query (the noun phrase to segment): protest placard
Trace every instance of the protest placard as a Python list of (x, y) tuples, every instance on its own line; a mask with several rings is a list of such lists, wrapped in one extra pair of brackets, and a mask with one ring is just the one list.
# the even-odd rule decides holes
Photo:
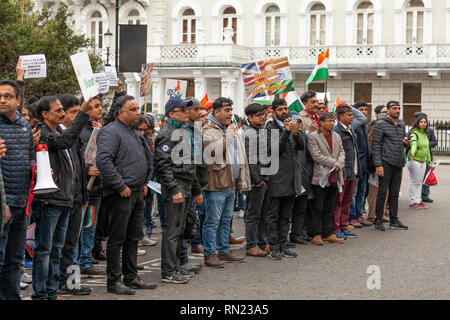
[[(98, 128), (93, 128), (88, 144), (85, 151), (85, 163), (90, 164), (95, 166), (96, 164), (96, 157), (97, 149), (96, 138), (98, 133), (100, 129)], [(87, 190), (91, 190), (96, 177), (97, 176), (91, 176), (87, 186)]]
[[(187, 81), (182, 80), (168, 79), (167, 78), (166, 83), (164, 99), (164, 106), (170, 98), (177, 97), (182, 99), (186, 98), (187, 85)], [(163, 111), (164, 113), (164, 110), (160, 110)]]
[(100, 94), (107, 93), (109, 90), (109, 79), (107, 74), (105, 73), (95, 73), (94, 76), (95, 81), (97, 86), (97, 88)]
[(48, 75), (46, 74), (47, 68), (46, 63), (46, 59), (44, 54), (38, 54), (36, 55), (29, 55), (21, 56), (22, 61), (21, 65), (25, 68), (25, 73), (24, 77), (25, 79), (36, 78), (44, 78)]
[(70, 56), (80, 87), (83, 96), (86, 101), (90, 98), (95, 96), (100, 93), (97, 88), (88, 55), (86, 51)]
[(153, 181), (149, 181), (148, 185), (147, 186), (158, 193), (161, 194), (161, 184), (158, 183)]
[(116, 68), (111, 66), (105, 66), (105, 73), (107, 74), (109, 82), (109, 86), (111, 87), (115, 87), (118, 86), (118, 80)]
[(287, 57), (282, 57), (280, 58), (276, 58), (263, 61), (254, 62), (241, 65), (241, 70), (244, 82), (244, 86), (248, 100), (260, 99), (266, 97), (284, 93), (285, 92), (294, 91), (294, 84), (289, 63)]
[(146, 64), (142, 64), (141, 71), (140, 91), (140, 96), (143, 97), (148, 95), (150, 91), (150, 87), (151, 83), (150, 79), (150, 75), (153, 69), (153, 63), (144, 63)]

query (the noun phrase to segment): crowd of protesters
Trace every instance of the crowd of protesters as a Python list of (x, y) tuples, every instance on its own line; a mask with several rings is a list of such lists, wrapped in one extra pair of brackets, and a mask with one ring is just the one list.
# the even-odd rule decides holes
[[(409, 204), (412, 209), (425, 209), (424, 201), (431, 202), (428, 189), (421, 187), (426, 170), (433, 168), (431, 150), (436, 144), (434, 134), (427, 127), (427, 116), (419, 112), (410, 134), (406, 133), (404, 124), (400, 119), (400, 104), (394, 100), (375, 109), (377, 119), (367, 124), (368, 103), (359, 102), (352, 106), (343, 101), (334, 112), (328, 112), (326, 103), (319, 101), (314, 91), (305, 92), (300, 99), (305, 107), (300, 113), (290, 111), (285, 100), (276, 97), (271, 105), (251, 104), (245, 108), (245, 119), (233, 114), (233, 100), (221, 97), (202, 106), (196, 98), (170, 98), (165, 107), (165, 116), (158, 124), (154, 117), (140, 114), (138, 101), (124, 92), (120, 80), (108, 113), (103, 113), (102, 96), (96, 96), (86, 101), (71, 95), (49, 96), (24, 101), (24, 69), (17, 65), (17, 81), (0, 80), (0, 191), (1, 195), (0, 246), (0, 300), (20, 299), (20, 288), (31, 282), (33, 289), (32, 300), (61, 300), (61, 294), (90, 295), (92, 288), (69, 283), (73, 265), (79, 266), (81, 274), (89, 276), (107, 276), (107, 293), (131, 295), (140, 289), (153, 289), (158, 286), (140, 278), (137, 257), (143, 250), (138, 247), (155, 246), (153, 213), (157, 210), (162, 230), (161, 249), (161, 281), (165, 283), (185, 283), (202, 270), (203, 264), (189, 262), (188, 251), (204, 255), (204, 266), (222, 269), (226, 263), (242, 263), (247, 259), (232, 252), (230, 245), (244, 242), (231, 236), (234, 210), (245, 220), (245, 254), (277, 260), (297, 257), (296, 245), (333, 243), (343, 244), (347, 238), (357, 238), (356, 228), (375, 225), (375, 230), (384, 231), (387, 221), (392, 229), (408, 229), (398, 218), (398, 201), (403, 169), (406, 163), (410, 174)], [(36, 151), (48, 151), (52, 177), (59, 190), (51, 193), (31, 193), (36, 177)], [(85, 162), (85, 152), (94, 130), (98, 130), (95, 164)], [(26, 249), (26, 229), (35, 222), (35, 243), (32, 255)], [(23, 273), (24, 260), (32, 260), (32, 278)], [(100, 260), (106, 260), (106, 272), (93, 267)], [(161, 191), (148, 187), (150, 183), (160, 184)], [(367, 219), (363, 217), (367, 197)], [(102, 247), (106, 239), (106, 252)]]

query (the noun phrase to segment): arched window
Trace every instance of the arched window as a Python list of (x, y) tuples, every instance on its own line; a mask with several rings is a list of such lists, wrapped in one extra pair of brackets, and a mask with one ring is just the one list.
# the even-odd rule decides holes
[(357, 44), (373, 44), (374, 26), (374, 10), (373, 12), (374, 7), (370, 1), (363, 1), (358, 5), (357, 10)]
[(310, 12), (310, 45), (325, 45), (326, 22), (326, 13), (325, 15), (326, 10), (325, 6), (321, 3), (316, 3), (311, 7)]
[(234, 44), (236, 44), (237, 40), (237, 17), (235, 8), (231, 7), (227, 7), (223, 12), (223, 30), (226, 28), (231, 27), (233, 30), (233, 35), (232, 39)]
[(128, 14), (127, 20), (129, 25), (131, 24), (138, 25), (143, 24), (144, 20), (140, 15), (139, 11), (136, 9), (132, 9)]
[(407, 4), (405, 9), (406, 11), (406, 43), (423, 43), (424, 33), (424, 3), (420, 0), (410, 0)]
[(275, 5), (271, 5), (266, 9), (265, 14), (265, 23), (266, 29), (265, 46), (280, 46), (280, 28), (281, 20), (280, 11), (279, 7)]
[(98, 11), (94, 11), (91, 15), (88, 22), (88, 29), (89, 27), (88, 34), (89, 34), (94, 46), (96, 48), (102, 49), (103, 47), (103, 35), (104, 31), (103, 20), (101, 13)]
[(195, 13), (193, 9), (189, 8), (184, 11), (182, 15), (182, 42), (183, 44), (188, 43), (195, 43), (196, 41), (196, 24)]

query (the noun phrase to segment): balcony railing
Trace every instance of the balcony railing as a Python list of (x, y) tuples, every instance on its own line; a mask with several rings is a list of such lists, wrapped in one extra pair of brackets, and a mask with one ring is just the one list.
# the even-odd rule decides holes
[(160, 46), (148, 45), (148, 61), (164, 65), (214, 63), (218, 64), (229, 63), (236, 64), (279, 57), (288, 56), (291, 64), (300, 69), (307, 68), (316, 63), (318, 54), (330, 47), (330, 66), (337, 68), (351, 68), (357, 65), (373, 66), (379, 68), (392, 68), (396, 65), (410, 68), (413, 63), (423, 67), (431, 67), (444, 63), (450, 63), (450, 44), (414, 44), (392, 45), (357, 45), (327, 46), (279, 47), (249, 47), (230, 44), (190, 44), (186, 45), (168, 45)]

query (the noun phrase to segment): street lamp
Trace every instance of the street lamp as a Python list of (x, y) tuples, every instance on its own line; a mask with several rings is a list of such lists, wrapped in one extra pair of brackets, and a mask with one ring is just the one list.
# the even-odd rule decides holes
[(110, 66), (109, 62), (109, 58), (110, 52), (109, 54), (110, 49), (110, 45), (111, 39), (113, 35), (109, 30), (109, 27), (106, 33), (104, 33), (104, 36), (107, 49), (107, 59), (106, 66)]

